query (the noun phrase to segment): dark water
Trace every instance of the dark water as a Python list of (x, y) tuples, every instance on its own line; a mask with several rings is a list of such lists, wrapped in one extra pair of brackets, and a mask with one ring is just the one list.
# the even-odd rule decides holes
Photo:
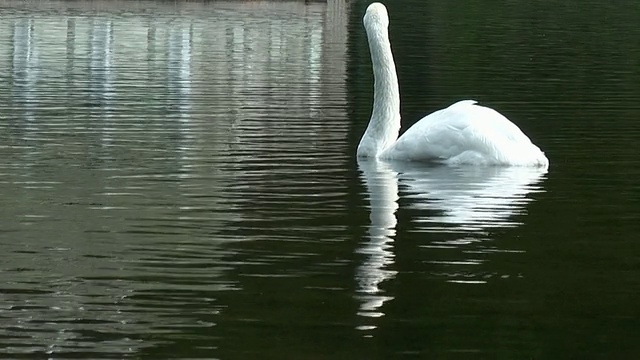
[(500, 109), (546, 151), (551, 163), (548, 173), (530, 169), (442, 168), (415, 165), (355, 162), (355, 148), (369, 117), (372, 81), (367, 47), (360, 20), (367, 3), (241, 2), (7, 2), (0, 4), (0, 358), (253, 358), (272, 359), (377, 358), (631, 358), (640, 355), (640, 238), (640, 104), (640, 6), (635, 2), (470, 2), (466, 1), (390, 3), (391, 36), (399, 72), (404, 128), (419, 117), (461, 98), (473, 98)]

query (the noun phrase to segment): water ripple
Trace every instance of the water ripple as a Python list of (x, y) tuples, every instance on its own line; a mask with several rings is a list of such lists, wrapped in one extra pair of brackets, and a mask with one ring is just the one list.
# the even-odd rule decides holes
[[(214, 350), (206, 329), (215, 327), (228, 304), (222, 294), (244, 290), (243, 278), (268, 277), (300, 277), (305, 272), (291, 273), (282, 269), (319, 254), (297, 246), (279, 252), (230, 244), (254, 241), (301, 244), (317, 242), (303, 235), (315, 230), (318, 217), (330, 217), (345, 195), (342, 164), (346, 163), (345, 60), (321, 54), (341, 52), (322, 38), (333, 31), (324, 29), (325, 4), (291, 5), (259, 3), (272, 22), (253, 16), (252, 4), (184, 5), (185, 16), (174, 18), (172, 7), (157, 5), (149, 8), (152, 14), (116, 12), (117, 6), (103, 4), (108, 11), (90, 11), (91, 3), (66, 4), (62, 9), (52, 7), (24, 13), (10, 4), (0, 19), (2, 48), (12, 50), (0, 53), (8, 75), (0, 90), (6, 101), (0, 102), (3, 159), (0, 163), (2, 193), (7, 194), (2, 215), (12, 223), (0, 231), (2, 253), (11, 255), (0, 270), (3, 275), (0, 342), (4, 356), (31, 354), (93, 358), (134, 356), (187, 340), (203, 352)], [(336, 262), (322, 259), (323, 266), (307, 269), (315, 273)], [(344, 227), (326, 226), (328, 233), (339, 233)]]

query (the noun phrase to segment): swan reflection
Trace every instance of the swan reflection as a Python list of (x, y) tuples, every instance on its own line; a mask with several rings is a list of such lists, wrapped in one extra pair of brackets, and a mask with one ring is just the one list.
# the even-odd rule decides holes
[(548, 170), (542, 168), (522, 167), (465, 167), (433, 166), (402, 163), (394, 163), (392, 169), (400, 174), (399, 179), (407, 193), (406, 198), (412, 199), (411, 207), (417, 209), (427, 209), (437, 212), (431, 216), (413, 220), (422, 225), (422, 230), (437, 231), (456, 231), (475, 232), (497, 227), (513, 227), (521, 224), (511, 217), (524, 213), (526, 204), (533, 200), (526, 195), (541, 190), (539, 183)]
[(370, 317), (378, 317), (384, 315), (378, 310), (385, 302), (392, 299), (392, 297), (383, 295), (383, 291), (379, 288), (379, 284), (394, 277), (396, 272), (388, 269), (394, 262), (394, 255), (392, 251), (393, 237), (396, 232), (395, 227), (397, 223), (395, 213), (398, 208), (398, 174), (390, 168), (389, 164), (377, 161), (360, 161), (358, 163), (369, 196), (370, 208), (370, 224), (368, 230), (368, 240), (363, 242), (356, 252), (365, 255), (363, 263), (358, 267), (356, 273), (358, 298), (362, 301), (358, 315)]
[[(411, 222), (416, 225), (417, 231), (431, 234), (424, 248), (462, 248), (473, 242), (475, 247), (489, 238), (488, 229), (512, 227), (520, 224), (513, 217), (525, 212), (527, 204), (532, 201), (529, 194), (543, 190), (540, 183), (546, 173), (546, 169), (527, 167), (460, 167), (438, 166), (405, 162), (387, 162), (359, 159), (358, 164), (368, 195), (370, 206), (370, 223), (367, 236), (356, 252), (366, 255), (364, 261), (356, 270), (357, 298), (361, 301), (359, 315), (367, 317), (379, 317), (385, 315), (381, 310), (382, 304), (394, 298), (379, 287), (383, 281), (394, 279), (396, 272), (390, 269), (394, 263), (393, 243), (396, 231), (399, 188), (408, 208), (413, 211)], [(454, 261), (439, 261), (456, 270), (432, 274), (447, 281), (462, 283), (485, 282), (467, 278), (464, 266), (474, 266), (484, 261), (480, 259), (458, 259)], [(364, 325), (359, 329), (370, 330), (376, 326)]]

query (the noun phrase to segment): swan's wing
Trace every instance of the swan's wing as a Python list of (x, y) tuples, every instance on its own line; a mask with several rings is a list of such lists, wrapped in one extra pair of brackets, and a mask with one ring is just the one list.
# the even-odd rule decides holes
[(389, 158), (480, 163), (496, 163), (507, 162), (502, 156), (522, 145), (531, 144), (529, 138), (514, 124), (505, 117), (493, 109), (477, 105), (474, 100), (464, 100), (429, 115), (420, 120), (404, 133), (389, 150), (388, 154)]

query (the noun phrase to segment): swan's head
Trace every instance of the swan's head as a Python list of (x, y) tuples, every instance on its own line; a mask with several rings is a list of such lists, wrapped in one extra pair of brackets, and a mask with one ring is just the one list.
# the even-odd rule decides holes
[(387, 28), (389, 24), (389, 19), (387, 9), (382, 3), (376, 2), (368, 6), (364, 17), (363, 22), (366, 28), (369, 28), (373, 26)]

